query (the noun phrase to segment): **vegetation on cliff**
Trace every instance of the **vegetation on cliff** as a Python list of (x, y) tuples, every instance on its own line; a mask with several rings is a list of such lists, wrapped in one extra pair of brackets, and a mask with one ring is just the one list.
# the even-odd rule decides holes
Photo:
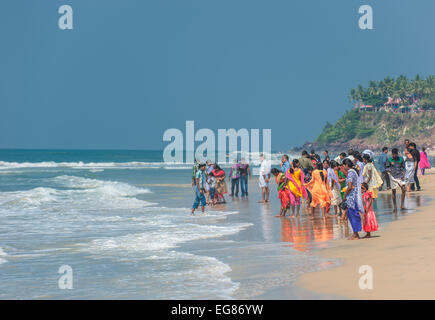
[(431, 75), (424, 79), (418, 75), (413, 80), (409, 80), (406, 76), (402, 75), (396, 78), (387, 77), (383, 80), (379, 81), (370, 81), (367, 88), (365, 88), (360, 84), (356, 89), (352, 87), (349, 97), (351, 101), (377, 107), (383, 106), (389, 101), (397, 101), (401, 104), (407, 106), (414, 104), (416, 104), (423, 109), (435, 109), (435, 76)]
[(427, 111), (418, 113), (395, 113), (383, 111), (375, 112), (361, 112), (354, 110), (348, 111), (334, 124), (327, 123), (315, 142), (322, 146), (347, 143), (352, 141), (368, 145), (387, 144), (391, 145), (400, 142), (405, 138), (418, 139), (426, 144), (431, 144), (433, 137), (433, 133), (435, 126), (435, 112), (431, 111)]

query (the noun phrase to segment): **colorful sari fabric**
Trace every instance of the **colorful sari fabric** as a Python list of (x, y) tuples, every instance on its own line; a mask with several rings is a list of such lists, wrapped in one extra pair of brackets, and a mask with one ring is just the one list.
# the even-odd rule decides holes
[(213, 170), (213, 173), (216, 178), (217, 182), (216, 183), (215, 195), (219, 197), (217, 198), (221, 198), (224, 193), (225, 195), (228, 191), (227, 190), (227, 186), (225, 180), (225, 174), (224, 170), (220, 170), (218, 173), (216, 170)]
[(373, 196), (372, 197), (372, 192), (368, 191), (362, 195), (364, 209), (363, 228), (365, 232), (368, 232), (377, 231), (378, 227), (378, 224), (376, 218), (375, 213), (372, 206), (371, 200)]
[(307, 193), (304, 184), (305, 177), (301, 169), (299, 168), (295, 168), (297, 169), (293, 169), (293, 173), (290, 172), (290, 168), (286, 173), (286, 178), (289, 180), (288, 185), (290, 200), (292, 206), (296, 205), (300, 205), (300, 200), (302, 197), (307, 198)]
[(422, 151), (420, 153), (420, 158), (419, 167), (422, 169), (430, 169), (431, 167), (431, 166), (426, 153)]
[(347, 205), (349, 209), (352, 209), (358, 212), (363, 212), (362, 197), (361, 190), (361, 186), (359, 182), (359, 177), (357, 173), (354, 169), (350, 169), (347, 176), (346, 180), (347, 188), (350, 182), (351, 183), (352, 183), (353, 188), (349, 193), (347, 196), (346, 201)]
[[(322, 208), (330, 208), (332, 193), (329, 187), (327, 176), (327, 172), (325, 170), (321, 170), (315, 169), (312, 174), (312, 178), (310, 182), (306, 184), (306, 186), (310, 192), (312, 196), (311, 206), (314, 207), (320, 206)], [(320, 172), (322, 172), (324, 177), (323, 181)]]
[(278, 192), (278, 196), (281, 202), (281, 209), (285, 209), (289, 207), (290, 203), (290, 200), (288, 188), (286, 184), (285, 183), (285, 176), (283, 173), (279, 173), (276, 177), (277, 188)]
[(340, 170), (337, 171), (337, 176), (341, 179), (345, 179), (340, 182), (340, 191), (342, 199), (344, 199), (345, 190), (346, 186), (346, 178), (347, 176), (345, 172), (340, 169)]
[[(366, 182), (368, 181), (369, 191), (372, 192), (373, 198), (377, 198), (377, 189), (382, 186), (383, 182), (382, 178), (380, 175), (372, 162), (368, 162), (364, 167), (363, 172), (364, 173), (362, 173), (364, 177)], [(370, 182), (369, 180), (370, 177)]]

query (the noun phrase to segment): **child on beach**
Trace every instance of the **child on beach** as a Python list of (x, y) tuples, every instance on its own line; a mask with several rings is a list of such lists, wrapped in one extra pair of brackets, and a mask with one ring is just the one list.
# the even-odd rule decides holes
[(276, 183), (277, 185), (278, 195), (281, 202), (281, 206), (280, 213), (275, 217), (280, 217), (285, 216), (286, 213), (290, 205), (290, 200), (288, 187), (286, 182), (287, 180), (284, 173), (283, 173), (279, 170), (276, 168), (272, 168), (271, 172), (275, 177)]
[(210, 201), (209, 204), (214, 205), (216, 204), (216, 201), (214, 197), (216, 185), (216, 179), (213, 173), (214, 172), (210, 172), (208, 180), (209, 188)]
[(373, 209), (373, 198), (372, 193), (369, 189), (369, 185), (367, 183), (363, 183), (362, 185), (361, 183), (362, 196), (364, 209), (363, 224), (363, 228), (366, 233), (366, 235), (362, 238), (370, 238), (371, 236), (371, 232), (376, 231), (377, 231), (378, 227), (378, 223), (377, 222), (375, 213)]
[(205, 164), (199, 164), (198, 166), (198, 170), (195, 175), (195, 183), (194, 187), (195, 191), (195, 199), (192, 208), (191, 215), (193, 215), (199, 204), (201, 205), (201, 209), (203, 214), (204, 214), (206, 204), (205, 193), (206, 176), (205, 169)]

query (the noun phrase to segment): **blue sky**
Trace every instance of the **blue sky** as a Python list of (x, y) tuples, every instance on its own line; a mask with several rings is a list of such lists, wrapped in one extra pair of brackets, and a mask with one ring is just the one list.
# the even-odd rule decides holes
[[(390, 0), (302, 1), (278, 0), (88, 0), (46, 0), (42, 1), (2, 0), (0, 4), (0, 109), (0, 148), (46, 148), (161, 149), (167, 144), (162, 141), (163, 132), (170, 127), (184, 130), (185, 120), (195, 120), (195, 128), (272, 128), (272, 149), (285, 150), (313, 139), (319, 134), (326, 121), (334, 122), (349, 107), (348, 94), (350, 88), (389, 76), (407, 75), (412, 78), (418, 73), (424, 76), (435, 73), (434, 44), (433, 37), (435, 29), (435, 1)], [(374, 30), (359, 30), (358, 25), (358, 8), (364, 4), (372, 5), (374, 12)], [(74, 30), (58, 29), (58, 7), (64, 4), (72, 5), (74, 12)]]

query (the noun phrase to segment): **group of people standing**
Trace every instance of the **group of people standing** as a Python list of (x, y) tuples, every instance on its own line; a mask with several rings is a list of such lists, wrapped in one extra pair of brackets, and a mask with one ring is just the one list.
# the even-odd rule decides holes
[[(195, 199), (192, 208), (191, 214), (194, 214), (195, 210), (200, 206), (203, 213), (204, 213), (206, 204), (211, 206), (222, 203), (226, 203), (224, 195), (228, 193), (227, 185), (225, 180), (226, 176), (225, 171), (218, 165), (209, 160), (204, 163), (200, 163), (196, 158), (192, 172), (192, 185), (195, 191)], [(242, 197), (248, 196), (248, 179), (251, 175), (249, 164), (244, 159), (239, 163), (236, 159), (231, 167), (228, 178), (231, 182), (231, 197), (235, 196), (238, 197), (240, 184)]]
[[(341, 153), (333, 159), (330, 158), (328, 151), (324, 151), (324, 157), (323, 161), (312, 149), (310, 155), (307, 151), (303, 151), (300, 158), (290, 161), (288, 155), (284, 154), (281, 159), (280, 168), (271, 168), (270, 163), (262, 153), (260, 156), (259, 183), (262, 193), (262, 198), (259, 202), (265, 203), (269, 202), (269, 183), (272, 175), (274, 176), (281, 205), (280, 211), (277, 217), (283, 217), (291, 209), (291, 216), (300, 215), (300, 209), (305, 201), (306, 211), (310, 214), (314, 214), (318, 208), (323, 217), (329, 214), (337, 215), (345, 221), (349, 221), (353, 230), (353, 234), (349, 239), (360, 239), (359, 233), (363, 228), (366, 233), (365, 237), (370, 237), (372, 232), (377, 230), (378, 226), (375, 213), (373, 209), (373, 201), (378, 198), (378, 190), (384, 188), (392, 191), (393, 209), (397, 212), (397, 202), (396, 198), (397, 188), (401, 193), (400, 209), (405, 210), (404, 204), (406, 193), (412, 190), (421, 191), (421, 186), (418, 177), (418, 168), (423, 176), (426, 169), (431, 167), (424, 147), (421, 152), (417, 150), (416, 144), (406, 139), (402, 158), (397, 148), (393, 148), (390, 156), (388, 147), (384, 147), (377, 161), (379, 170), (374, 165), (374, 151), (368, 150), (361, 152), (352, 149)], [(192, 215), (200, 204), (203, 212), (206, 205), (214, 205), (218, 203), (225, 203), (224, 195), (228, 193), (225, 178), (225, 171), (211, 161), (201, 164), (196, 160), (193, 168), (192, 179), (192, 184), (195, 188), (195, 199), (192, 209)], [(248, 179), (251, 175), (249, 164), (243, 159), (240, 163), (235, 160), (230, 169), (228, 178), (231, 183), (231, 197), (238, 197), (240, 185), (242, 197), (248, 197)]]
[[(323, 217), (329, 214), (338, 215), (344, 220), (349, 220), (354, 233), (350, 239), (360, 239), (359, 233), (363, 228), (366, 233), (365, 237), (370, 237), (372, 232), (377, 230), (378, 226), (373, 208), (373, 202), (378, 196), (378, 190), (384, 186), (392, 191), (393, 208), (397, 212), (396, 189), (400, 189), (402, 193), (400, 209), (405, 210), (404, 201), (407, 190), (421, 190), (417, 174), (419, 167), (423, 176), (424, 170), (431, 167), (425, 150), (419, 153), (415, 144), (406, 139), (405, 144), (404, 157), (399, 156), (399, 152), (397, 148), (392, 149), (390, 158), (388, 154), (388, 148), (384, 147), (383, 152), (378, 159), (380, 174), (374, 164), (374, 152), (370, 150), (359, 152), (351, 149), (347, 153), (343, 152), (331, 161), (328, 151), (324, 151), (324, 160), (312, 150), (310, 154), (306, 151), (302, 152), (301, 158), (290, 161), (288, 155), (283, 155), (281, 161), (281, 168), (272, 168), (271, 173), (275, 176), (281, 207), (280, 212), (277, 217), (285, 216), (287, 211), (291, 209), (291, 215), (299, 215), (303, 200), (305, 201), (307, 213), (314, 214), (318, 207)], [(334, 213), (330, 213), (332, 207), (334, 207)]]

